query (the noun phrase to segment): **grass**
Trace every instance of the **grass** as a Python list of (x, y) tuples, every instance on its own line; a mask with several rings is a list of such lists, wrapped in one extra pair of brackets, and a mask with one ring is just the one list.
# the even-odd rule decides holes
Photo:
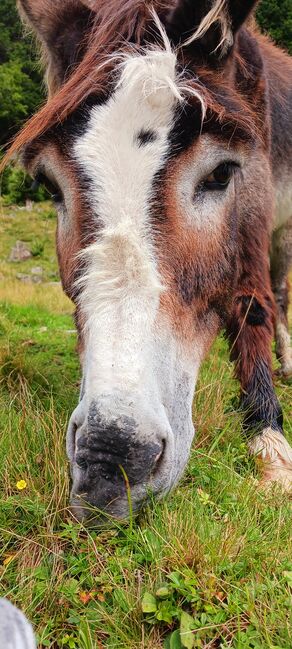
[[(216, 342), (202, 370), (197, 392), (194, 415), (197, 425), (197, 436), (186, 473), (177, 490), (161, 503), (154, 503), (130, 526), (117, 526), (106, 532), (89, 531), (72, 521), (67, 509), (69, 488), (68, 467), (65, 451), (65, 432), (68, 418), (77, 401), (79, 370), (75, 349), (76, 341), (71, 317), (72, 307), (59, 287), (54, 247), (55, 219), (48, 204), (27, 211), (14, 208), (0, 208), (0, 302), (0, 416), (1, 426), (0, 449), (0, 594), (6, 596), (23, 610), (33, 623), (40, 648), (98, 649), (107, 648), (152, 649), (185, 647), (251, 649), (286, 649), (291, 646), (292, 562), (291, 501), (277, 489), (265, 492), (257, 488), (257, 474), (240, 432), (240, 417), (237, 411), (238, 386), (233, 379), (225, 343), (221, 338)], [(287, 436), (292, 440), (292, 385), (277, 378), (276, 387), (285, 412)], [(17, 238), (33, 244), (40, 256), (19, 264), (8, 262), (9, 253)], [(43, 267), (42, 284), (16, 280), (17, 273), (28, 274), (35, 265)], [(27, 486), (20, 491), (17, 487), (18, 480), (24, 480)]]

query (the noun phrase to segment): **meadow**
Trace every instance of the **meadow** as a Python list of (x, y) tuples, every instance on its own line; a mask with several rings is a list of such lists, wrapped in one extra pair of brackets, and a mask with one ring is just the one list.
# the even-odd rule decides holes
[[(234, 381), (223, 336), (217, 340), (201, 371), (194, 407), (197, 434), (186, 473), (178, 488), (161, 503), (153, 503), (135, 520), (126, 525), (116, 524), (108, 531), (87, 530), (72, 519), (68, 510), (69, 474), (65, 448), (66, 423), (78, 399), (79, 370), (71, 303), (63, 294), (59, 281), (55, 251), (55, 215), (49, 203), (33, 204), (31, 209), (0, 206), (0, 419), (0, 596), (5, 596), (22, 609), (35, 626), (39, 648), (66, 649), (179, 649), (183, 648), (288, 649), (292, 646), (292, 560), (291, 499), (276, 487), (266, 490), (259, 489), (257, 468), (248, 454), (241, 432), (241, 417), (238, 408), (238, 384)], [(292, 383), (275, 377), (276, 388), (284, 409), (287, 436), (292, 443)], [(24, 262), (9, 262), (10, 251), (17, 240), (25, 241), (34, 255)]]

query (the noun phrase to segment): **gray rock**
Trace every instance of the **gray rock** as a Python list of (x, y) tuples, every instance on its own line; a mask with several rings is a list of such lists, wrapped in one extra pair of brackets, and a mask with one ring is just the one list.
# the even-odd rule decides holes
[(20, 241), (16, 241), (15, 245), (11, 250), (9, 258), (10, 263), (11, 262), (19, 262), (27, 260), (31, 258), (32, 258), (32, 254), (28, 247), (24, 242)]
[(31, 273), (34, 275), (43, 275), (43, 268), (39, 266), (36, 266), (31, 268)]
[(17, 273), (16, 276), (17, 279), (21, 281), (26, 283), (30, 283), (32, 282), (32, 278), (31, 275), (29, 275), (21, 273)]
[(17, 279), (25, 283), (31, 283), (40, 284), (42, 283), (42, 279), (40, 276), (36, 275), (29, 275), (22, 273), (17, 273), (16, 276)]

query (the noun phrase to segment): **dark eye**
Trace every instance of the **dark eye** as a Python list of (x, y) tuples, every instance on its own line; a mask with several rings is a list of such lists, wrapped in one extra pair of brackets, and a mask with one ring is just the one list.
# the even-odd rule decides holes
[(234, 173), (236, 167), (238, 167), (238, 164), (231, 162), (224, 162), (217, 167), (202, 183), (202, 189), (208, 191), (217, 191), (224, 190), (229, 184)]
[(50, 197), (55, 203), (59, 203), (63, 201), (63, 195), (61, 190), (57, 184), (50, 179), (43, 173), (39, 173), (35, 178), (33, 185), (36, 187), (40, 185), (44, 186)]

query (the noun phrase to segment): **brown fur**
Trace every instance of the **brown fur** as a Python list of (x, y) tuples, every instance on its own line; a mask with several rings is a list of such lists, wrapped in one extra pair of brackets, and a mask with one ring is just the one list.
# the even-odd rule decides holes
[[(3, 168), (10, 158), (21, 151), (29, 143), (33, 143), (45, 133), (57, 125), (62, 123), (93, 93), (100, 97), (108, 92), (111, 75), (115, 64), (107, 57), (114, 52), (126, 50), (129, 46), (138, 48), (153, 40), (158, 39), (151, 15), (152, 6), (162, 18), (175, 3), (171, 1), (156, 0), (149, 4), (143, 0), (101, 0), (97, 6), (97, 12), (90, 31), (82, 35), (81, 61), (76, 53), (76, 64), (71, 66), (68, 80), (60, 86), (60, 82), (52, 71), (51, 97), (41, 110), (30, 120), (15, 139), (2, 163)], [(70, 22), (70, 5), (74, 16), (79, 0), (66, 0), (67, 10), (60, 13), (60, 4), (52, 5), (51, 0), (20, 0), (24, 11), (28, 4), (37, 8), (34, 19), (29, 11), (29, 20), (31, 24), (35, 22), (46, 53), (54, 33), (51, 24), (57, 23), (58, 32), (62, 31)], [(238, 93), (238, 109), (236, 113), (236, 125), (250, 131), (257, 129), (257, 107), (244, 102), (244, 96)], [(229, 87), (229, 81), (219, 71), (202, 68), (198, 71), (202, 79), (202, 88), (208, 88), (208, 83)], [(215, 93), (204, 92), (204, 99), (211, 112), (221, 121), (230, 119), (230, 115), (223, 108)], [(246, 70), (246, 82), (252, 90), (252, 79)], [(41, 16), (46, 16), (43, 29)], [(233, 85), (232, 93), (235, 100), (235, 89)], [(54, 61), (49, 62), (50, 71)], [(185, 56), (182, 51), (183, 63), (185, 62)], [(87, 43), (85, 48), (84, 41), (87, 36)], [(90, 17), (87, 22), (90, 26)]]

